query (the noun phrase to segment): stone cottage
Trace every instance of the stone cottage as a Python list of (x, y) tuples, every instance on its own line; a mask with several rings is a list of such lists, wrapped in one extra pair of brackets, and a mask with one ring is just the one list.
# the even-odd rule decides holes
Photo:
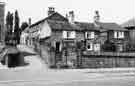
[[(108, 53), (106, 55), (110, 56), (110, 52), (121, 55), (118, 53), (126, 52), (126, 48), (128, 40), (128, 30), (123, 28), (119, 25), (115, 23), (105, 23), (100, 21), (100, 16), (98, 11), (95, 12), (94, 20), (93, 23), (87, 22), (81, 22), (75, 21), (75, 15), (73, 11), (70, 11), (66, 16), (66, 17), (63, 16), (59, 13), (55, 11), (55, 8), (51, 7), (49, 7), (48, 13), (48, 17), (35, 23), (31, 25), (26, 29), (27, 34), (27, 40), (22, 40), (24, 44), (25, 43), (31, 46), (40, 53), (41, 56), (49, 66), (56, 65), (59, 63), (63, 65), (68, 65), (76, 67), (78, 64), (81, 65), (87, 63), (85, 58), (90, 58), (94, 56), (98, 56), (103, 55), (102, 53)], [(90, 62), (96, 66), (95, 62), (96, 63), (102, 63), (104, 64), (107, 60), (103, 57), (106, 61), (102, 61), (98, 60), (101, 59), (98, 57), (94, 57), (96, 58), (90, 59)], [(91, 65), (86, 66), (91, 68)], [(117, 56), (119, 55), (115, 55), (113, 56)], [(113, 65), (109, 66), (112, 67), (112, 66)], [(113, 61), (112, 59), (111, 62)]]

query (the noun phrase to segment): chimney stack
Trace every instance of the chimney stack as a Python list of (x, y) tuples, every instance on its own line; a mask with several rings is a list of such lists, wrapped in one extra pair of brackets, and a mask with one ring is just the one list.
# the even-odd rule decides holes
[(29, 18), (28, 23), (30, 27), (31, 24), (31, 18)]
[(95, 11), (94, 22), (95, 23), (99, 23), (100, 19), (99, 11)]
[(68, 19), (68, 15), (67, 13), (65, 17)]
[(69, 14), (68, 19), (71, 24), (74, 24), (75, 18), (74, 11), (70, 11)]
[(48, 16), (53, 15), (51, 14), (55, 13), (55, 8), (53, 7), (48, 7)]

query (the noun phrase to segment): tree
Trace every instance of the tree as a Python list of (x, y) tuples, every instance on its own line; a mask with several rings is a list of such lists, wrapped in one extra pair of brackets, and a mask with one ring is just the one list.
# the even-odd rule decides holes
[(18, 33), (19, 29), (19, 20), (18, 11), (16, 9), (15, 14), (14, 25), (15, 23), (14, 27), (14, 31)]
[(9, 23), (10, 11), (8, 11), (6, 18), (6, 25), (9, 25)]
[(21, 31), (23, 31), (30, 25), (26, 22), (23, 22), (21, 25)]
[(9, 44), (9, 43), (12, 39), (11, 40), (13, 26), (13, 18), (14, 20), (13, 16), (13, 12), (12, 14), (9, 10), (6, 17), (6, 26), (7, 30), (5, 34), (5, 43), (8, 44)]
[(9, 19), (10, 27), (12, 31), (13, 28), (13, 19), (14, 21), (13, 13), (11, 13)]
[(13, 28), (13, 13), (9, 13), (11, 12), (9, 10), (6, 17), (6, 24), (7, 32), (11, 33)]
[(20, 20), (19, 17), (17, 9), (15, 12), (14, 23), (14, 35), (16, 36), (15, 40), (16, 39), (18, 45), (20, 41), (20, 34), (21, 36), (20, 32), (21, 32), (19, 25)]

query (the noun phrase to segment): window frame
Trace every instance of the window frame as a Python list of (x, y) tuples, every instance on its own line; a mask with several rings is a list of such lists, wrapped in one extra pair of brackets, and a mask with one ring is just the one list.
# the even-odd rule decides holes
[[(70, 39), (75, 39), (76, 37), (76, 32), (74, 31), (63, 31), (63, 38)], [(73, 34), (74, 34), (74, 35), (73, 36)]]
[(93, 31), (89, 31), (91, 32), (85, 32), (85, 38), (88, 39), (94, 39), (95, 37), (95, 32)]
[(123, 38), (125, 37), (124, 33), (125, 35), (124, 31), (114, 31), (114, 38), (124, 39)]

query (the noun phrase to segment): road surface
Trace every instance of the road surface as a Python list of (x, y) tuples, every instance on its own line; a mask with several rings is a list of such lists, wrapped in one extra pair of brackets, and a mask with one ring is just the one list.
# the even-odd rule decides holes
[(110, 72), (104, 73), (100, 72), (96, 73), (91, 73), (83, 71), (72, 71), (58, 70), (54, 70), (34, 69), (21, 69), (17, 70), (11, 69), (9, 70), (1, 70), (0, 73), (0, 86), (135, 86), (135, 72), (123, 73), (125, 72), (121, 73), (122, 72), (118, 73), (119, 72), (115, 73)]

